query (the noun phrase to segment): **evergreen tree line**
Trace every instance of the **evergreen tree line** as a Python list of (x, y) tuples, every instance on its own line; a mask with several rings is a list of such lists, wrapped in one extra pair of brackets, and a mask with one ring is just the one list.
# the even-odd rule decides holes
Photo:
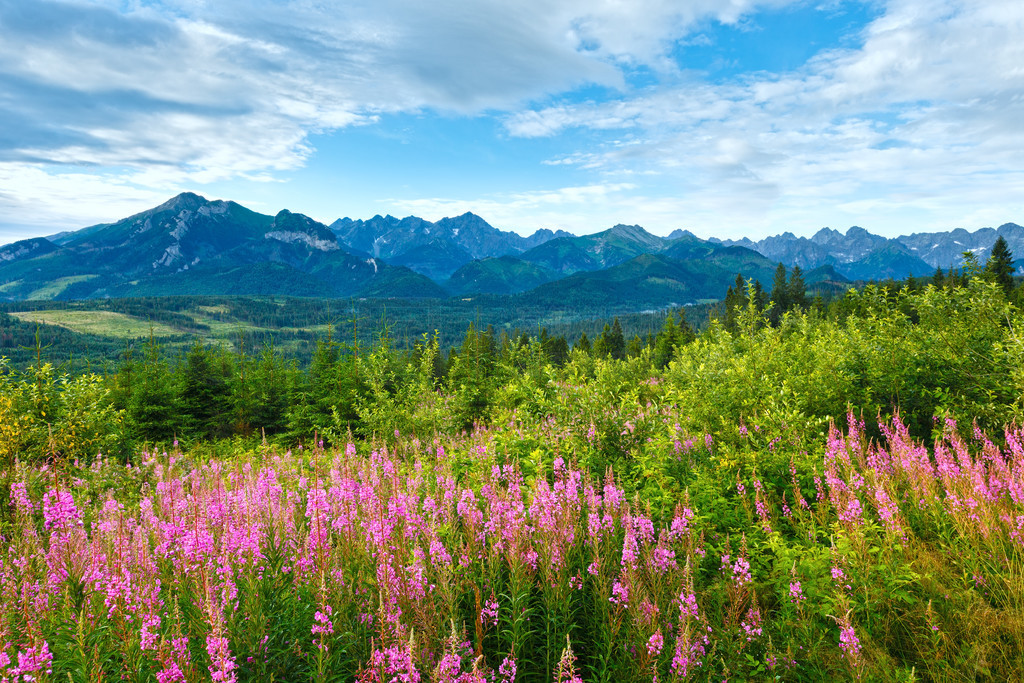
[(308, 364), (301, 364), (267, 342), (256, 349), (247, 349), (243, 339), (233, 350), (196, 341), (183, 357), (169, 357), (158, 340), (151, 338), (139, 354), (127, 350), (118, 365), (106, 376), (115, 409), (124, 410), (135, 439), (154, 442), (177, 438), (212, 439), (249, 435), (282, 436), (298, 442), (337, 428), (359, 432), (363, 426), (357, 408), (371, 390), (371, 355), (379, 362), (384, 357), (390, 379), (382, 389), (390, 392), (422, 371), (437, 390), (450, 389), (459, 395), (467, 428), (484, 414), (489, 402), (489, 391), (500, 366), (502, 372), (538, 372), (545, 366), (562, 367), (574, 353), (619, 360), (648, 354), (656, 367), (665, 368), (677, 347), (697, 337), (683, 310), (667, 314), (661, 332), (627, 338), (617, 317), (592, 342), (584, 332), (574, 344), (541, 328), (538, 334), (496, 334), (492, 325), (482, 330), (471, 323), (461, 345), (442, 351), (437, 336), (423, 339), (408, 350), (393, 349), (386, 333), (361, 358), (359, 345), (337, 341), (330, 335), (318, 341)]
[[(795, 266), (789, 272), (783, 263), (779, 263), (774, 274), (771, 291), (767, 293), (759, 280), (747, 281), (738, 273), (735, 283), (728, 288), (725, 298), (712, 316), (721, 321), (727, 330), (736, 331), (738, 315), (751, 304), (757, 312), (765, 313), (771, 326), (778, 326), (786, 313), (795, 310), (816, 310), (823, 315), (830, 306), (828, 314), (834, 317), (843, 315), (843, 299), (822, 291), (809, 295), (802, 268)], [(917, 278), (911, 275), (900, 282), (890, 279), (877, 283), (881, 288), (891, 293), (905, 288), (916, 292), (930, 284), (941, 290), (967, 286), (972, 276), (996, 283), (1010, 300), (1019, 304), (1024, 302), (1024, 287), (1017, 285), (1014, 278), (1013, 256), (1005, 239), (1000, 235), (994, 244), (986, 263), (982, 265), (972, 251), (962, 253), (964, 264), (958, 269), (951, 267), (945, 272), (940, 266), (930, 278)]]

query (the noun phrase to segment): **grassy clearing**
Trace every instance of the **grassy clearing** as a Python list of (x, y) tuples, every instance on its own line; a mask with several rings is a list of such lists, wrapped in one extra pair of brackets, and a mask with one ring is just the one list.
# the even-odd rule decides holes
[(63, 292), (66, 288), (74, 284), (90, 280), (99, 276), (92, 274), (85, 274), (87, 275), (70, 276), (56, 279), (42, 287), (29, 294), (27, 298), (30, 300), (48, 300), (52, 299)]
[[(223, 320), (213, 316), (222, 311), (215, 310), (226, 307), (215, 307), (200, 306), (190, 314), (196, 323), (208, 326), (210, 330), (210, 336), (222, 339), (230, 339), (237, 338), (239, 331), (246, 332), (265, 332), (272, 333), (278, 331), (295, 332), (304, 331), (325, 334), (328, 328), (328, 324), (316, 324), (300, 326), (291, 326), (273, 327), (256, 325), (238, 320)], [(212, 313), (212, 316), (205, 313)]]
[(226, 314), (230, 313), (230, 308), (226, 305), (221, 304), (222, 305), (202, 305), (196, 307), (198, 311), (209, 314)]
[(41, 310), (37, 311), (12, 312), (11, 315), (27, 322), (59, 326), (78, 333), (126, 339), (149, 336), (151, 331), (156, 337), (174, 337), (185, 336), (183, 331), (162, 323), (154, 323), (120, 313), (107, 311), (59, 310)]

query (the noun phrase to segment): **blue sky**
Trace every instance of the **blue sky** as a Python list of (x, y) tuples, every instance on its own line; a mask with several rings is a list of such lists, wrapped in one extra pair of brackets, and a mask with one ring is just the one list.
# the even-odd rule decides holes
[(184, 190), (236, 201), (267, 214), (286, 208), (326, 221), (391, 213), (434, 219), (473, 210), (498, 227), (525, 233), (544, 227), (587, 234), (620, 223), (637, 223), (660, 235), (682, 227), (704, 237), (760, 237), (788, 230), (806, 236), (825, 226), (841, 229), (856, 225), (887, 235), (1024, 221), (1024, 3), (999, 0), (766, 1), (748, 0), (352, 0), (0, 0), (0, 243), (110, 221), (144, 210)]

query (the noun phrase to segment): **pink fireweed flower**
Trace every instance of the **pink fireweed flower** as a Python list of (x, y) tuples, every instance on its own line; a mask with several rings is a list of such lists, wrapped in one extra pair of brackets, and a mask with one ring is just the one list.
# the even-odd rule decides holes
[(771, 533), (770, 515), (766, 504), (763, 497), (764, 494), (762, 482), (758, 479), (754, 479), (755, 493), (755, 504), (756, 510), (762, 525), (763, 530), (767, 533)]
[(649, 564), (656, 573), (663, 574), (677, 567), (675, 559), (675, 552), (671, 549), (667, 547), (666, 539), (666, 535), (662, 534), (659, 539), (658, 545), (650, 552), (649, 559)]
[[(52, 674), (52, 666), (53, 656), (49, 649), (48, 642), (44, 640), (40, 646), (29, 647), (25, 651), (17, 653), (18, 665), (15, 674), (20, 673), (23, 681), (32, 681), (37, 678), (31, 674), (38, 672), (45, 672), (46, 675)], [(14, 679), (17, 680), (17, 674)]]
[(575, 664), (576, 658), (572, 650), (568, 635), (567, 636), (567, 644), (558, 663), (554, 678), (555, 683), (583, 683), (582, 678), (577, 675), (575, 668)]
[(237, 665), (230, 651), (228, 638), (220, 638), (210, 634), (206, 639), (207, 649), (211, 662), (209, 669), (213, 682), (234, 683), (237, 679), (235, 672)]
[(156, 677), (158, 683), (185, 683), (186, 679), (184, 674), (176, 662), (169, 662), (162, 671), (157, 672)]
[(13, 482), (10, 488), (10, 498), (18, 513), (26, 515), (30, 515), (34, 510), (34, 506), (27, 492), (27, 485), (23, 482)]
[(610, 602), (624, 607), (629, 605), (629, 591), (628, 584), (624, 583), (620, 580), (616, 580), (613, 586), (612, 595), (609, 599)]
[(692, 509), (688, 508), (681, 508), (677, 507), (676, 512), (671, 523), (669, 531), (669, 540), (673, 541), (684, 536), (686, 534), (695, 515)]
[(631, 520), (627, 517), (625, 525), (626, 529), (623, 544), (621, 563), (622, 569), (636, 569), (639, 549)]
[[(334, 630), (334, 626), (331, 620), (332, 610), (331, 605), (324, 605), (323, 611), (316, 611), (314, 617), (314, 622), (311, 628), (311, 632), (313, 636), (322, 635), (327, 637), (333, 634)], [(322, 644), (318, 644), (318, 647), (322, 648)]]
[(851, 585), (846, 583), (847, 578), (843, 569), (837, 565), (833, 564), (831, 568), (831, 574), (833, 582), (839, 588), (847, 590), (851, 590)]
[(145, 650), (155, 650), (157, 645), (161, 620), (160, 616), (154, 614), (143, 618), (140, 633), (140, 649)]
[(733, 579), (737, 586), (740, 587), (752, 583), (752, 577), (750, 571), (750, 564), (745, 558), (741, 556), (731, 565)]
[(682, 623), (687, 618), (691, 618), (695, 620), (699, 620), (698, 607), (695, 594), (692, 590), (688, 590), (684, 589), (679, 598), (680, 620)]
[(761, 614), (756, 604), (748, 610), (746, 617), (741, 621), (741, 626), (746, 636), (747, 642), (751, 642), (758, 636), (762, 635), (763, 631), (761, 624), (762, 623)]
[(856, 634), (855, 630), (847, 617), (839, 621), (840, 629), (840, 646), (851, 665), (856, 666), (859, 660), (860, 652), (862, 647), (859, 639)]
[(498, 672), (500, 677), (501, 683), (514, 683), (516, 678), (517, 668), (515, 656), (511, 655), (505, 657), (499, 667)]
[(75, 504), (72, 494), (68, 491), (59, 491), (51, 490), (44, 495), (43, 503), (44, 526), (47, 530), (56, 529), (68, 529), (82, 526), (82, 520), (80, 512)]
[(900, 522), (898, 505), (890, 497), (885, 489), (880, 485), (875, 488), (874, 495), (879, 515), (887, 529), (897, 535), (903, 535), (902, 526)]
[(487, 600), (481, 610), (479, 618), (481, 624), (485, 626), (487, 625), (498, 626), (499, 605), (492, 593), (491, 599)]
[(789, 593), (790, 602), (797, 605), (806, 599), (802, 591), (801, 583), (800, 581), (790, 582)]
[(649, 600), (644, 598), (640, 606), (640, 613), (642, 617), (641, 621), (653, 624), (657, 622), (658, 615), (660, 614), (660, 608)]
[(660, 629), (650, 636), (647, 644), (647, 648), (649, 655), (656, 657), (662, 652), (664, 641), (661, 630)]
[(387, 678), (381, 679), (372, 675), (360, 680), (377, 681), (383, 680), (390, 681), (399, 681), (403, 683), (419, 683), (421, 675), (415, 665), (412, 649), (412, 643), (409, 642), (383, 649), (375, 648), (370, 657), (370, 664), (372, 668)]
[(702, 666), (702, 658), (706, 653), (706, 646), (710, 642), (705, 634), (702, 640), (692, 637), (689, 629), (684, 629), (677, 639), (674, 654), (671, 665), (671, 671), (678, 678), (686, 680), (689, 674), (694, 669)]

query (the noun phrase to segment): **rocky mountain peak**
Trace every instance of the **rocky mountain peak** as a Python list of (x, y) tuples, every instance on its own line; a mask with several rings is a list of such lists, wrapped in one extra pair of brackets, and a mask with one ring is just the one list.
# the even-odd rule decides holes
[(201, 207), (209, 203), (207, 199), (197, 194), (190, 192), (183, 192), (151, 210), (151, 213), (156, 213), (164, 211), (169, 211), (177, 213), (184, 210), (195, 211)]

